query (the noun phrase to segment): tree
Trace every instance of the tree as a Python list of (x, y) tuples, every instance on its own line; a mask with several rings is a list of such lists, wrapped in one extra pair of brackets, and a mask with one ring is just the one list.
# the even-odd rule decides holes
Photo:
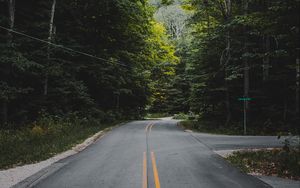
[[(52, 42), (55, 28), (54, 25), (54, 18), (56, 7), (56, 0), (53, 0), (52, 2), (52, 6), (50, 16), (49, 29), (49, 33), (48, 42), (50, 43)], [(48, 75), (47, 70), (45, 72), (44, 89), (44, 95), (47, 95), (48, 93)], [(50, 55), (51, 57), (50, 52), (50, 45), (49, 43), (47, 50), (47, 64), (46, 69), (48, 68), (49, 64), (51, 63), (50, 60)]]
[[(0, 1), (0, 25), (4, 27), (0, 29), (0, 72), (1, 122), (22, 125), (35, 120), (43, 113), (54, 115), (64, 116), (69, 113), (76, 113), (83, 117), (100, 119), (100, 121), (106, 121), (117, 118), (136, 118), (142, 116), (146, 105), (151, 101), (150, 97), (152, 92), (157, 89), (152, 86), (160, 83), (156, 79), (166, 83), (166, 78), (173, 74), (175, 65), (178, 61), (174, 54), (174, 47), (167, 40), (166, 34), (162, 26), (153, 20), (153, 8), (144, 0), (103, 0), (99, 1), (93, 0), (37, 1), (29, 0), (25, 1), (18, 1), (14, 9), (14, 1)], [(7, 40), (9, 34), (11, 41)], [(9, 9), (3, 7), (9, 5)]]
[(187, 20), (189, 19), (190, 15), (182, 9), (180, 5), (176, 4), (172, 4), (174, 5), (163, 6), (159, 8), (155, 14), (155, 19), (160, 22), (163, 23), (166, 28), (168, 33), (171, 37), (174, 40), (178, 40), (184, 33), (186, 28)]
[(298, 39), (299, 19), (296, 13), (299, 8), (299, 1), (238, 1), (216, 0), (211, 1), (191, 0), (189, 5), (185, 5), (195, 12), (189, 22), (189, 26), (192, 31), (189, 35), (193, 38), (188, 46), (190, 54), (181, 54), (180, 58), (189, 60), (188, 72), (191, 82), (191, 92), (188, 99), (191, 105), (191, 110), (199, 114), (204, 118), (210, 118), (218, 121), (219, 125), (228, 124), (226, 125), (238, 124), (242, 121), (243, 113), (242, 114), (243, 104), (237, 99), (243, 96), (252, 98), (250, 109), (246, 103), (249, 114), (252, 118), (250, 125), (262, 128), (282, 129), (296, 128), (297, 117), (293, 111), (294, 107), (293, 102), (299, 103), (292, 96), (297, 90), (294, 84), (295, 61), (297, 54)]

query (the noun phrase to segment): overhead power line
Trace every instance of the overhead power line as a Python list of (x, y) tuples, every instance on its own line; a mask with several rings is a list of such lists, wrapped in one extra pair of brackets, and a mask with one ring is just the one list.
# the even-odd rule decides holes
[(128, 66), (119, 61), (115, 61), (106, 59), (93, 55), (83, 52), (72, 49), (64, 46), (49, 42), (49, 41), (44, 40), (28, 35), (27, 34), (16, 31), (2, 26), (0, 26), (0, 28), (1, 28), (10, 32), (26, 37), (31, 39), (34, 40), (38, 41), (42, 43), (47, 43), (45, 44), (51, 45), (57, 48), (59, 48), (72, 52), (86, 56), (96, 59), (101, 60), (101, 62), (111, 65), (111, 63), (114, 63), (124, 67), (128, 67)]

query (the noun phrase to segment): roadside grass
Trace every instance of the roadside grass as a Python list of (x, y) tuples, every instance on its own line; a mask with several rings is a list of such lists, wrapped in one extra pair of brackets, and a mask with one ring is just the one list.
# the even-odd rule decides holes
[(185, 114), (187, 113), (177, 113), (179, 114), (174, 114), (173, 119), (184, 120), (195, 120), (199, 118), (199, 115), (197, 115), (193, 113)]
[(169, 113), (150, 113), (146, 114), (145, 118), (153, 119), (166, 117), (171, 115), (167, 114)]
[(21, 165), (35, 163), (49, 158), (55, 155), (71, 148), (75, 145), (83, 141), (90, 136), (101, 130), (113, 125), (114, 124), (100, 124), (99, 121), (94, 119), (90, 120), (86, 119), (70, 118), (64, 119), (49, 117), (43, 117), (43, 118), (29, 126), (18, 130), (0, 130), (0, 169), (6, 169)]
[(188, 115), (183, 113), (178, 113), (180, 114), (174, 114), (173, 119), (184, 120), (188, 120)]
[(197, 120), (199, 121), (191, 120), (185, 120), (180, 122), (180, 126), (181, 126), (185, 129), (194, 130), (192, 131), (207, 133), (216, 134), (235, 135), (239, 135), (243, 133), (242, 129), (234, 126), (230, 127), (228, 127), (216, 126), (216, 122), (211, 121)]
[[(234, 122), (230, 124), (230, 125), (226, 127), (221, 123), (215, 120), (205, 120), (200, 118), (197, 120), (184, 120), (180, 122), (180, 124), (183, 128), (191, 130), (198, 132), (209, 133), (214, 134), (235, 135), (243, 135), (243, 125), (240, 123)], [(266, 135), (273, 136), (278, 136), (289, 135), (289, 132), (283, 130), (277, 129), (279, 130), (273, 129), (266, 129), (261, 126), (249, 126), (247, 131), (247, 135), (260, 136), (268, 136)]]
[(300, 153), (299, 149), (286, 150), (282, 149), (275, 149), (269, 150), (263, 149), (265, 150), (249, 151), (241, 151), (235, 152), (231, 155), (230, 155), (225, 159), (235, 166), (239, 168), (244, 172), (249, 173), (259, 174), (269, 176), (275, 176), (292, 179), (296, 180), (300, 180)]

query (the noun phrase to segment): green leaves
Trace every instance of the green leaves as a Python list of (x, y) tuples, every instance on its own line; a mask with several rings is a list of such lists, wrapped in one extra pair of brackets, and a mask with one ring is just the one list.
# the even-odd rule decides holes
[[(0, 57), (1, 99), (8, 100), (9, 113), (18, 114), (22, 111), (21, 119), (36, 119), (37, 113), (42, 109), (51, 114), (62, 114), (75, 111), (81, 112), (87, 116), (95, 109), (101, 110), (128, 116), (136, 116), (137, 111), (141, 112), (149, 100), (151, 83), (160, 79), (165, 81), (167, 77), (174, 75), (174, 67), (178, 60), (175, 54), (175, 49), (169, 42), (163, 27), (153, 20), (153, 9), (143, 0), (99, 0), (67, 0), (57, 4), (54, 21), (55, 32), (52, 42), (83, 53), (81, 55), (41, 43), (32, 39), (17, 35), (13, 35), (12, 40), (13, 48), (7, 48), (7, 33), (0, 31)], [(48, 40), (49, 30), (49, 13), (51, 9), (51, 2), (20, 1), (16, 3), (16, 30), (44, 40)], [(5, 11), (1, 11), (0, 25), (6, 25), (7, 21)], [(102, 58), (105, 61), (88, 56), (82, 55), (86, 53)], [(17, 118), (8, 114), (11, 122), (16, 122)], [(47, 95), (43, 95), (46, 85), (48, 89)], [(0, 2), (1, 7), (7, 7), (5, 2)]]
[[(226, 16), (226, 10), (222, 1), (208, 1), (208, 4), (200, 0), (194, 0), (189, 2), (194, 14), (190, 21), (191, 32), (189, 36), (191, 40), (187, 48), (188, 53), (180, 54), (181, 58), (188, 62), (185, 66), (186, 71), (184, 75), (188, 75), (191, 81), (191, 90), (188, 96), (185, 100), (190, 102), (190, 107), (193, 111), (201, 113), (204, 117), (213, 117), (223, 124), (226, 120), (226, 115), (230, 113), (233, 121), (241, 121), (241, 112), (242, 106), (235, 99), (243, 95), (245, 84), (246, 61), (249, 66), (250, 88), (249, 95), (258, 99), (249, 103), (249, 109), (251, 116), (257, 119), (250, 119), (251, 124), (255, 124), (260, 125), (269, 118), (276, 122), (285, 122), (276, 124), (275, 129), (285, 124), (295, 128), (296, 122), (300, 120), (294, 112), (295, 108), (295, 63), (297, 55), (296, 49), (298, 48), (299, 40), (299, 32), (296, 26), (299, 23), (299, 0), (285, 1), (281, 0), (271, 1), (248, 1), (249, 4), (247, 13), (241, 1), (232, 1), (232, 11), (230, 17)], [(171, 93), (176, 93), (173, 89)]]
[(11, 86), (9, 86), (6, 82), (0, 81), (0, 99), (7, 101), (13, 100), (14, 99), (18, 97), (18, 95), (25, 94), (26, 94), (33, 89), (31, 88), (19, 88)]

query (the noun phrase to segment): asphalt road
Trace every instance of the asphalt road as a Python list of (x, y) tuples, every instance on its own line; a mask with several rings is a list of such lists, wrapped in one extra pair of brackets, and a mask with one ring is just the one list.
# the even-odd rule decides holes
[(240, 137), (232, 138), (224, 136), (214, 136), (185, 132), (176, 126), (177, 121), (173, 120), (166, 120), (162, 121), (157, 120), (153, 121), (135, 121), (115, 129), (110, 132), (97, 142), (78, 154), (60, 161), (49, 168), (38, 174), (38, 178), (31, 178), (30, 183), (31, 187), (46, 188), (157, 188), (246, 188), (250, 188), (271, 187), (255, 177), (242, 173), (233, 167), (212, 151), (214, 147), (224, 149), (237, 148), (240, 142), (242, 147), (251, 146), (272, 146), (280, 144), (274, 137), (262, 137), (258, 139), (245, 137)]
[(239, 149), (260, 148), (267, 148), (282, 147), (284, 144), (284, 140), (289, 137), (282, 137), (279, 139), (275, 136), (237, 136), (221, 135), (217, 135), (201, 133), (192, 133), (192, 135), (198, 139), (203, 143), (213, 150), (217, 151), (220, 150), (232, 150)]

